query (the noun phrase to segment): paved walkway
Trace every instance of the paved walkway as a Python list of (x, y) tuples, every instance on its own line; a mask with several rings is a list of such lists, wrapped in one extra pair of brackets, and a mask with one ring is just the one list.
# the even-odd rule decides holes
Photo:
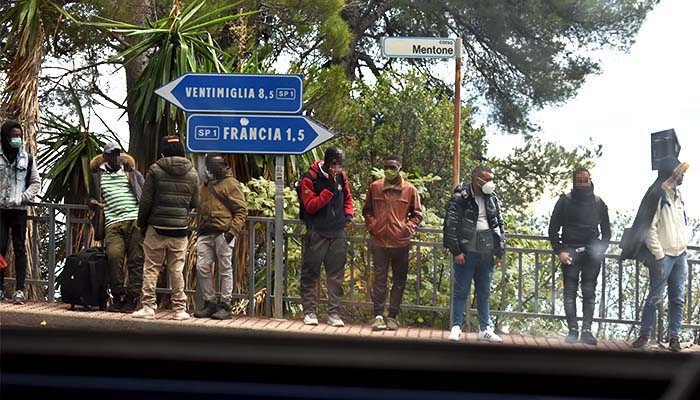
[[(111, 313), (98, 311), (89, 312), (77, 311), (70, 311), (68, 304), (37, 302), (20, 306), (5, 302), (0, 304), (0, 325), (12, 325), (54, 328), (73, 328), (78, 327), (97, 330), (120, 330), (132, 332), (155, 330), (166, 330), (174, 332), (178, 329), (212, 330), (231, 329), (254, 331), (265, 331), (286, 332), (290, 334), (321, 335), (341, 335), (365, 338), (369, 340), (385, 340), (398, 339), (424, 341), (447, 341), (448, 331), (428, 328), (403, 327), (396, 331), (373, 332), (368, 324), (360, 325), (347, 325), (341, 328), (333, 328), (322, 321), (318, 326), (305, 326), (301, 320), (283, 320), (268, 318), (237, 316), (230, 320), (222, 321), (192, 318), (185, 321), (168, 320), (175, 313), (170, 310), (158, 310), (155, 320), (140, 320), (132, 318), (130, 314)], [(627, 343), (600, 339), (598, 346), (565, 343), (562, 337), (550, 337), (515, 334), (502, 334), (503, 345), (596, 350), (601, 351), (645, 351), (631, 348)], [(462, 342), (491, 344), (477, 341), (477, 333), (467, 333)], [(700, 351), (700, 346), (691, 346), (687, 344), (684, 351)], [(649, 348), (650, 352), (659, 348)]]

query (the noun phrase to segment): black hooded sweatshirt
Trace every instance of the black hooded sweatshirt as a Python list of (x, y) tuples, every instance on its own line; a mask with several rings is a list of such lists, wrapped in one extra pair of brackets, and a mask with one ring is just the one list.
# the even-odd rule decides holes
[[(558, 253), (572, 247), (586, 246), (588, 250), (600, 255), (607, 250), (611, 237), (611, 232), (607, 205), (595, 195), (592, 186), (589, 188), (574, 188), (570, 193), (560, 196), (552, 214), (548, 231), (553, 250)], [(560, 238), (559, 231), (561, 227), (562, 233)]]

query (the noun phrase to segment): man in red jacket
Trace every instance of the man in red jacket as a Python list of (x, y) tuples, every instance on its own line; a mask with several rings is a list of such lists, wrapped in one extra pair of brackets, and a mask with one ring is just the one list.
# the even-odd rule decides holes
[(340, 328), (345, 325), (340, 317), (340, 304), (343, 293), (342, 285), (343, 283), (347, 244), (345, 227), (351, 225), (354, 214), (353, 201), (349, 188), (347, 177), (342, 170), (344, 159), (343, 151), (335, 146), (326, 150), (323, 160), (316, 161), (304, 175), (301, 182), (301, 194), (302, 220), (306, 223), (307, 231), (303, 239), (304, 256), (302, 261), (301, 278), (301, 294), (304, 313), (304, 323), (308, 325), (318, 325), (317, 306), (318, 301), (316, 288), (320, 277), (320, 269), (322, 262), (326, 269), (329, 304), (328, 311), (328, 324)]

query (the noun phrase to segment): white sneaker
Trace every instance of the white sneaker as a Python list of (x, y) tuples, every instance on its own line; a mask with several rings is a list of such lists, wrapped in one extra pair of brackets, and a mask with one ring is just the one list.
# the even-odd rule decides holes
[(180, 311), (175, 314), (175, 315), (171, 317), (171, 320), (175, 320), (179, 321), (186, 320), (190, 318), (190, 315), (185, 311)]
[(315, 313), (309, 313), (304, 316), (304, 324), (307, 325), (318, 325), (318, 321), (317, 317)]
[(151, 308), (147, 306), (143, 306), (141, 309), (131, 314), (132, 318), (147, 319), (151, 320), (155, 318), (155, 309)]
[(344, 327), (344, 323), (338, 314), (330, 314), (328, 318), (328, 324), (334, 327)]
[(457, 325), (456, 325), (452, 327), (450, 334), (448, 338), (449, 341), (457, 341), (461, 338), (462, 332), (461, 327)]
[(479, 332), (478, 340), (493, 342), (498, 343), (502, 342), (502, 340), (498, 335), (494, 333), (491, 327), (489, 327), (485, 330)]

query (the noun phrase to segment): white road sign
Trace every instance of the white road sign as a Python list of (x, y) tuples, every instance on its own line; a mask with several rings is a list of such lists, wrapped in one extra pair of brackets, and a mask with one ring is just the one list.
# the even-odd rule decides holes
[(457, 40), (452, 38), (437, 38), (415, 37), (383, 37), (381, 45), (382, 53), (383, 57), (420, 58), (455, 58), (457, 51)]

